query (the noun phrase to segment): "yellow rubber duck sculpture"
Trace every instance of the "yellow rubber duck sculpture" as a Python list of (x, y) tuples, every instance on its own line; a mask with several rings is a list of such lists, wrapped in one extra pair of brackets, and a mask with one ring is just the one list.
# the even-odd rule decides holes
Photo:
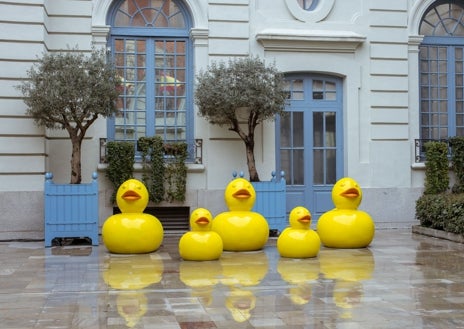
[(375, 226), (371, 216), (367, 213), (357, 209), (362, 199), (362, 193), (361, 189), (355, 180), (349, 177), (345, 177), (337, 181), (332, 190), (332, 199), (335, 205), (335, 208), (323, 214), (319, 219), (317, 226), (317, 231), (324, 246), (334, 248), (361, 248), (366, 247), (370, 244), (374, 237), (375, 231)]
[(185, 260), (198, 261), (206, 261), (219, 259), (223, 251), (223, 243), (219, 234), (212, 230), (212, 215), (206, 208), (197, 208), (192, 213), (190, 217), (190, 225), (191, 231), (184, 234), (179, 241), (178, 247), (181, 258)]
[(102, 230), (102, 235), (103, 241), (108, 250), (113, 253), (127, 254), (148, 253), (157, 250), (163, 241), (164, 230), (162, 225), (158, 219), (152, 215), (143, 213), (149, 201), (148, 192), (144, 184), (140, 181), (136, 179), (129, 179), (122, 184), (118, 189), (116, 196), (116, 200), (121, 213), (110, 216), (103, 225)]
[(253, 206), (256, 199), (256, 193), (252, 184), (247, 180), (241, 177), (233, 179), (227, 186), (224, 194), (225, 202), (229, 211), (218, 214), (213, 221), (213, 230), (217, 232), (221, 237), (223, 242), (223, 249), (227, 251), (253, 251), (262, 249), (267, 242), (269, 237), (269, 226), (266, 220), (261, 214), (252, 211)]
[(321, 242), (318, 234), (310, 228), (311, 222), (311, 213), (305, 207), (299, 206), (291, 210), (289, 217), (289, 221), (290, 227), (285, 228), (279, 236), (277, 242), (277, 248), (280, 256), (291, 258), (307, 258), (316, 257), (320, 249)]

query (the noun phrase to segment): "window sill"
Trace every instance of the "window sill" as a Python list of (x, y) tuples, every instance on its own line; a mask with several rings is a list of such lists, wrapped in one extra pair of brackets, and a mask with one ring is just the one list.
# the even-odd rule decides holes
[[(205, 166), (202, 164), (187, 163), (187, 172), (190, 173), (201, 173), (205, 171)], [(97, 171), (102, 172), (107, 170), (108, 164), (104, 163), (99, 163), (97, 167)], [(134, 172), (142, 172), (142, 165), (139, 163), (135, 163), (134, 166)]]

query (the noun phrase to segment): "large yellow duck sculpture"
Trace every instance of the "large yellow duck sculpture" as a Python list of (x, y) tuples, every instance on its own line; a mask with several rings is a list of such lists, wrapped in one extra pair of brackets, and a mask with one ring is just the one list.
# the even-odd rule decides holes
[(179, 241), (178, 247), (181, 258), (185, 260), (198, 261), (206, 261), (219, 259), (223, 251), (223, 243), (219, 234), (211, 230), (212, 226), (212, 215), (206, 208), (197, 208), (192, 213), (190, 217), (190, 225), (191, 231), (184, 234)]
[(213, 230), (217, 232), (221, 237), (223, 242), (223, 249), (227, 251), (252, 251), (262, 249), (267, 242), (269, 235), (269, 226), (266, 220), (261, 214), (252, 211), (253, 206), (256, 199), (256, 193), (251, 183), (247, 180), (243, 178), (236, 178), (227, 185), (224, 195), (225, 201), (229, 211), (218, 214), (213, 221)]
[(279, 236), (277, 242), (277, 248), (279, 253), (282, 257), (295, 258), (305, 258), (316, 257), (320, 249), (321, 242), (317, 233), (310, 228), (311, 222), (311, 213), (305, 207), (299, 206), (291, 210), (289, 217), (289, 222), (290, 226), (283, 230)]
[(317, 231), (324, 246), (334, 248), (361, 248), (366, 247), (370, 244), (374, 237), (375, 231), (375, 226), (371, 216), (367, 213), (357, 209), (362, 199), (362, 193), (361, 189), (355, 180), (349, 177), (345, 177), (337, 181), (332, 190), (332, 198), (335, 208), (323, 214), (319, 219), (317, 226)]
[(148, 253), (157, 250), (163, 241), (164, 230), (162, 225), (158, 219), (154, 216), (143, 212), (148, 203), (148, 192), (144, 184), (138, 180), (134, 179), (129, 179), (122, 184), (118, 189), (116, 196), (116, 200), (121, 213), (110, 216), (103, 225), (102, 230), (102, 236), (104, 244), (110, 252), (124, 254)]

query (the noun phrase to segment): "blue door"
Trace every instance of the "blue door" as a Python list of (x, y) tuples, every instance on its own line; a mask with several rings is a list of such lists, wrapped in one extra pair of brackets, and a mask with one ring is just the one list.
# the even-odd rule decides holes
[(280, 168), (286, 172), (287, 188), (287, 213), (297, 206), (305, 206), (312, 212), (314, 226), (319, 217), (326, 211), (334, 207), (331, 198), (332, 187), (343, 174), (343, 159), (342, 80), (336, 77), (301, 74), (294, 74), (286, 76), (289, 95), (289, 104), (286, 109), (286, 114), (277, 119), (276, 129), (277, 129), (276, 137), (278, 153), (277, 160)]

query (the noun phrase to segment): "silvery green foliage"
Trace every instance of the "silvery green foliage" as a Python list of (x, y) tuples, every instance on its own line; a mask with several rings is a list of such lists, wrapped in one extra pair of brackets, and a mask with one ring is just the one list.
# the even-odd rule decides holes
[(116, 104), (119, 94), (118, 89), (120, 85), (120, 81), (113, 66), (107, 62), (105, 52), (94, 50), (89, 53), (80, 52), (76, 49), (70, 49), (66, 52), (44, 54), (30, 69), (27, 73), (27, 79), (17, 88), (22, 92), (27, 109), (26, 113), (32, 117), (38, 126), (54, 129), (65, 129), (68, 133), (72, 144), (71, 161), (71, 184), (77, 184), (81, 183), (81, 145), (87, 130), (99, 116), (107, 117), (117, 111)]
[(106, 61), (105, 52), (93, 50), (89, 55), (72, 49), (67, 52), (45, 54), (33, 65), (27, 73), (27, 79), (18, 87), (24, 97), (24, 101), (27, 106), (27, 114), (33, 117), (38, 126), (44, 126), (48, 128), (67, 129), (71, 126), (77, 129), (85, 129), (100, 115), (107, 117), (116, 111), (116, 101), (119, 94), (116, 88), (120, 83), (115, 70), (111, 64)]
[(284, 76), (278, 71), (274, 65), (267, 65), (257, 57), (246, 57), (229, 60), (228, 64), (221, 62), (213, 62), (206, 71), (202, 71), (198, 74), (195, 95), (195, 101), (199, 109), (199, 114), (211, 123), (221, 126), (228, 126), (229, 130), (236, 132), (244, 142), (246, 147), (246, 156), (250, 181), (259, 181), (259, 177), (255, 167), (254, 148), (254, 132), (257, 125), (268, 119), (274, 119), (276, 115), (283, 114), (288, 94), (285, 88)]

